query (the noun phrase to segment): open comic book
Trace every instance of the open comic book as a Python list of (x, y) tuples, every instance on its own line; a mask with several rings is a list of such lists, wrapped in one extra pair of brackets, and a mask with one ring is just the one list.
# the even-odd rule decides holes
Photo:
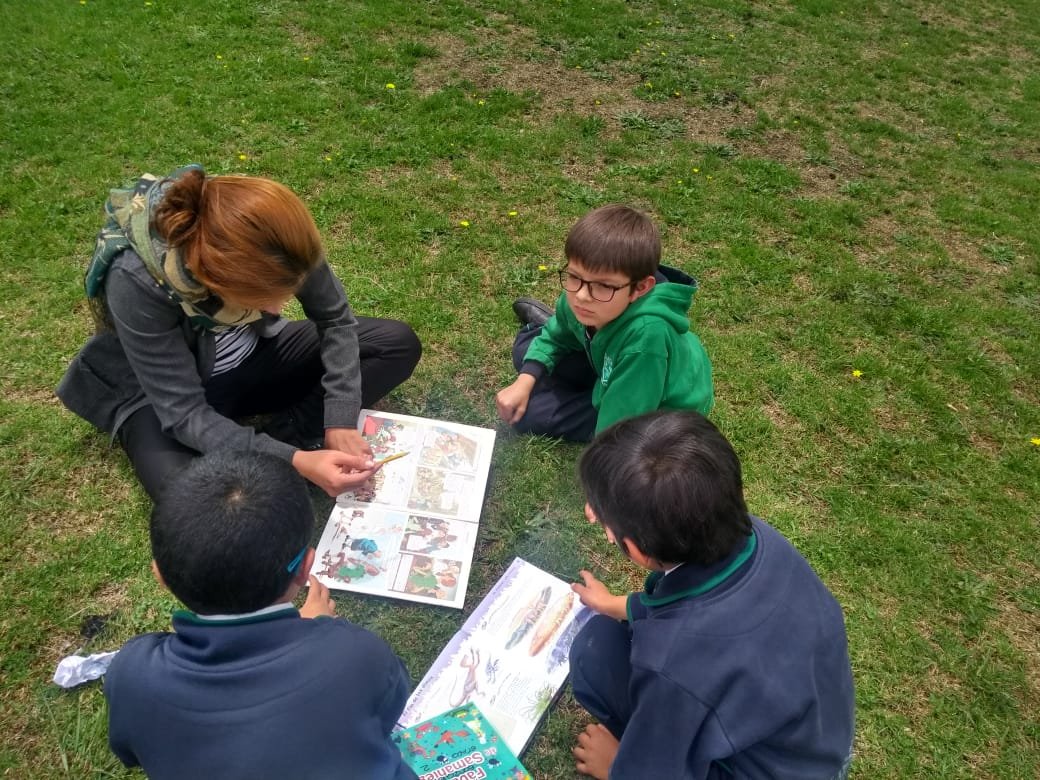
[(362, 410), (358, 427), (370, 444), (376, 461), (407, 453), (387, 461), (365, 486), (339, 496), (319, 543), (311, 573), (328, 587), (459, 608), (463, 607), (495, 437), (494, 430), (410, 416)]
[(399, 721), (407, 728), (467, 702), (477, 705), (516, 756), (523, 752), (536, 728), (564, 684), (569, 671), (568, 653), (576, 632), (593, 613), (583, 607), (567, 583), (517, 557), (447, 645), (412, 694)]

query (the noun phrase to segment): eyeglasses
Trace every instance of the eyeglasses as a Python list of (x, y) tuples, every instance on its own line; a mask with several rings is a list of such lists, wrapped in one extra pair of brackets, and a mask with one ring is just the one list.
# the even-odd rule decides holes
[(586, 280), (572, 273), (565, 269), (561, 269), (558, 273), (561, 286), (565, 291), (576, 293), (580, 291), (583, 286), (587, 287), (590, 297), (597, 302), (608, 302), (612, 300), (617, 291), (632, 287), (634, 283), (616, 286), (601, 282)]

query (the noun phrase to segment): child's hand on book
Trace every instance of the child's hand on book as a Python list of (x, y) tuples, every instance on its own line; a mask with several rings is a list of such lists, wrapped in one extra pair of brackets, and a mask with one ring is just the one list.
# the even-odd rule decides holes
[(335, 617), (336, 613), (335, 603), (331, 597), (329, 589), (312, 574), (309, 578), (309, 588), (307, 597), (303, 605), (300, 609), (300, 616), (306, 618), (313, 618), (321, 616)]
[(572, 591), (578, 595), (581, 602), (597, 612), (619, 620), (625, 619), (627, 615), (627, 596), (615, 596), (591, 572), (581, 569), (580, 574), (584, 582), (571, 584)]

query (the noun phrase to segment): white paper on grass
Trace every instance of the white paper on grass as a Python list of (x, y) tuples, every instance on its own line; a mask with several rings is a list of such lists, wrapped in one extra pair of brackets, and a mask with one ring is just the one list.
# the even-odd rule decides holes
[(99, 678), (106, 673), (112, 659), (118, 651), (110, 651), (83, 656), (74, 654), (63, 658), (57, 666), (53, 678), (53, 682), (62, 687), (68, 689)]

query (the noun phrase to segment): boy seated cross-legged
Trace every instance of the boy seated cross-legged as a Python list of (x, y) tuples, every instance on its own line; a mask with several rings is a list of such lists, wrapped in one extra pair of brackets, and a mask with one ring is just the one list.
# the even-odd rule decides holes
[(587, 499), (585, 514), (637, 565), (650, 571), (643, 593), (615, 596), (587, 570), (573, 587), (583, 603), (599, 612), (577, 635), (571, 649), (571, 680), (576, 700), (599, 720), (580, 734), (574, 751), (578, 770), (600, 780), (691, 779), (822, 780), (847, 777), (854, 731), (854, 692), (842, 609), (808, 563), (780, 533), (745, 509), (740, 464), (730, 444), (710, 422), (696, 412), (656, 412), (623, 421), (600, 434), (581, 457), (579, 471)]
[(109, 743), (115, 754), (128, 766), (141, 766), (152, 780), (194, 778), (352, 778), (356, 780), (416, 780), (389, 737), (409, 695), (410, 679), (401, 661), (381, 638), (336, 616), (328, 590), (313, 577), (304, 607), (298, 611), (292, 604), (311, 567), (315, 551), (308, 545), (314, 517), (305, 482), (287, 461), (268, 455), (218, 451), (198, 458), (169, 481), (152, 513), (151, 536), (154, 575), (191, 611), (174, 612), (172, 633), (150, 633), (130, 640), (113, 659), (103, 686), (109, 707)]
[(565, 241), (566, 266), (558, 272), (563, 290), (554, 312), (537, 300), (522, 297), (512, 305), (523, 325), (514, 343), (513, 358), (519, 377), (495, 396), (498, 415), (520, 432), (552, 436), (574, 441), (589, 441), (595, 433), (624, 418), (659, 409), (692, 409), (708, 414), (714, 402), (710, 362), (698, 337), (690, 331), (688, 312), (697, 288), (693, 279), (682, 271), (660, 265), (661, 245), (658, 229), (645, 213), (624, 205), (608, 205), (593, 210), (574, 224)]

